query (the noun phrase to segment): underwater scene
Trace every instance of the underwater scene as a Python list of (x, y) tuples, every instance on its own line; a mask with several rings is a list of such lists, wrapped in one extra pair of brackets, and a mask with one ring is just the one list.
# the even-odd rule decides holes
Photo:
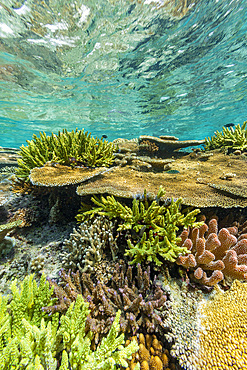
[(247, 370), (247, 107), (246, 63), (247, 2), (238, 0), (76, 0), (72, 1), (56, 0), (1, 0), (0, 8), (0, 370)]

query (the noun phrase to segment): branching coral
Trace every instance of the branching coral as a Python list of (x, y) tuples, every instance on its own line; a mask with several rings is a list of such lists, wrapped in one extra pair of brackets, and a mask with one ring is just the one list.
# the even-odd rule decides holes
[[(193, 229), (191, 232), (189, 238), (189, 232), (185, 230), (181, 235), (181, 245), (186, 247), (192, 252), (184, 256), (179, 256), (176, 261), (179, 265), (185, 266), (185, 268), (194, 270), (194, 277), (201, 283), (212, 287), (224, 278), (224, 276), (234, 279), (240, 279), (247, 280), (247, 240), (240, 235), (239, 240), (234, 236), (237, 234), (237, 227), (227, 228), (229, 229), (223, 228), (218, 232), (218, 225), (216, 219), (212, 219), (209, 223), (209, 227), (205, 224), (198, 229)], [(210, 276), (206, 275), (210, 272), (212, 272)]]
[(196, 216), (200, 211), (196, 209), (184, 215), (180, 210), (180, 206), (182, 202), (181, 198), (174, 200), (172, 199), (170, 205), (163, 204), (162, 207), (159, 203), (161, 198), (166, 193), (161, 186), (155, 200), (150, 203), (145, 190), (143, 200), (134, 199), (131, 208), (117, 201), (114, 196), (109, 196), (105, 198), (102, 195), (101, 198), (92, 197), (92, 201), (98, 207), (94, 207), (90, 210), (85, 211), (85, 205), (83, 205), (76, 217), (79, 222), (83, 221), (86, 217), (92, 217), (97, 214), (104, 215), (111, 219), (116, 218), (122, 220), (118, 227), (118, 231), (129, 230), (133, 230), (139, 239), (137, 243), (133, 244), (133, 240), (128, 241), (129, 249), (126, 250), (126, 254), (134, 258), (132, 263), (138, 263), (144, 260), (153, 261), (158, 265), (162, 264), (164, 260), (174, 262), (179, 254), (184, 254), (188, 251), (186, 247), (179, 245), (180, 237), (176, 234), (180, 227), (186, 228), (189, 226), (195, 227), (203, 224), (196, 222)]
[(162, 288), (155, 281), (151, 282), (150, 277), (150, 270), (143, 271), (138, 264), (136, 279), (132, 275), (133, 267), (129, 267), (116, 265), (115, 273), (113, 273), (112, 279), (106, 284), (98, 282), (94, 284), (90, 275), (85, 273), (79, 274), (79, 270), (77, 273), (66, 274), (62, 269), (61, 276), (64, 282), (64, 289), (53, 281), (49, 281), (54, 287), (55, 296), (58, 298), (58, 303), (52, 307), (46, 307), (43, 309), (47, 312), (65, 311), (72, 301), (76, 299), (77, 295), (81, 293), (89, 303), (90, 314), (87, 319), (86, 325), (86, 329), (91, 331), (94, 336), (94, 342), (97, 344), (101, 337), (108, 332), (113, 319), (118, 309), (122, 311), (120, 319), (120, 330), (125, 333), (132, 335), (141, 330), (151, 333), (158, 332), (163, 332), (165, 329), (161, 318), (165, 313), (163, 310), (167, 297)]
[(113, 144), (98, 138), (94, 138), (89, 134), (83, 130), (77, 130), (69, 132), (67, 130), (59, 131), (57, 135), (53, 134), (49, 137), (44, 133), (40, 133), (40, 138), (33, 134), (33, 140), (27, 141), (28, 146), (21, 145), (20, 152), (21, 158), (17, 160), (19, 166), (16, 172), (17, 177), (21, 179), (27, 180), (31, 169), (43, 166), (45, 163), (50, 161), (64, 165), (83, 165), (91, 167), (100, 166), (109, 166), (113, 161), (113, 153), (115, 149)]
[(241, 127), (238, 123), (238, 125), (233, 128), (233, 127), (228, 128), (224, 127), (223, 128), (223, 132), (215, 131), (215, 135), (210, 138), (205, 139), (205, 148), (206, 150), (210, 150), (219, 148), (223, 148), (233, 150), (237, 150), (246, 151), (247, 147), (247, 131), (246, 124), (247, 126), (247, 121), (245, 121)]
[(112, 231), (114, 227), (114, 223), (103, 216), (99, 216), (92, 220), (85, 221), (79, 226), (78, 230), (74, 229), (70, 236), (69, 240), (65, 240), (64, 245), (64, 255), (63, 262), (64, 268), (68, 268), (75, 272), (78, 268), (82, 272), (91, 272), (97, 270), (98, 274), (102, 264), (104, 254), (109, 253), (114, 261), (117, 247)]
[(119, 325), (120, 311), (116, 313), (109, 332), (95, 351), (91, 351), (91, 338), (85, 334), (85, 324), (88, 313), (89, 315), (88, 304), (83, 299), (81, 295), (77, 296), (76, 300), (70, 305), (66, 313), (59, 318), (59, 314), (47, 315), (41, 307), (52, 302), (51, 297), (52, 291), (43, 274), (38, 287), (32, 275), (24, 279), (20, 292), (15, 282), (12, 286), (13, 297), (8, 305), (7, 303), (8, 297), (0, 295), (0, 370), (14, 369), (18, 369), (61, 370), (73, 369), (80, 370), (92, 369), (113, 370), (119, 365), (127, 367), (126, 359), (130, 358), (132, 354), (138, 350), (137, 342), (131, 342), (129, 346), (124, 347), (124, 334), (118, 335), (120, 327)]

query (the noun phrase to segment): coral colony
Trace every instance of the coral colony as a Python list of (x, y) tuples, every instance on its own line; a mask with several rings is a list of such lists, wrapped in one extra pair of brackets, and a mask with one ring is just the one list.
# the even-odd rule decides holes
[[(246, 313), (247, 287), (247, 258), (246, 181), (240, 168), (246, 161), (246, 122), (241, 126), (227, 127), (204, 141), (180, 141), (172, 136), (159, 138), (144, 136), (134, 140), (118, 139), (109, 144), (104, 134), (99, 140), (83, 130), (64, 131), (48, 136), (43, 132), (20, 148), (17, 169), (12, 171), (11, 177), (14, 200), (3, 202), (0, 209), (3, 222), (0, 226), (1, 275), (0, 314), (0, 370), (20, 369), (47, 370), (119, 369), (136, 370), (210, 370), (247, 369)], [(203, 145), (190, 152), (180, 152), (185, 147)]]

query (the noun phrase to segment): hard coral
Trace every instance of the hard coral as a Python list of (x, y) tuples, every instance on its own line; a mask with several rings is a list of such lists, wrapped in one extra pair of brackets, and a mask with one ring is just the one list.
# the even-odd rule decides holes
[(78, 230), (74, 229), (70, 236), (69, 240), (65, 240), (64, 245), (64, 252), (63, 263), (64, 267), (70, 269), (75, 272), (78, 268), (82, 272), (96, 272), (98, 280), (99, 279), (103, 278), (104, 271), (102, 271), (103, 257), (106, 254), (111, 254), (112, 259), (114, 260), (117, 247), (113, 234), (114, 223), (105, 217), (103, 216), (98, 216), (93, 220), (84, 221), (79, 227)]
[(199, 226), (202, 224), (196, 222), (196, 216), (201, 210), (196, 209), (184, 215), (179, 209), (183, 199), (171, 200), (169, 205), (166, 204), (160, 205), (160, 198), (166, 193), (161, 185), (156, 198), (150, 203), (146, 191), (141, 195), (141, 199), (134, 199), (132, 203), (132, 208), (118, 201), (112, 196), (98, 198), (93, 196), (92, 201), (96, 206), (89, 210), (85, 210), (84, 204), (76, 217), (79, 222), (87, 218), (92, 217), (97, 214), (103, 214), (111, 219), (114, 218), (122, 220), (118, 225), (118, 231), (129, 230), (133, 231), (137, 236), (137, 243), (132, 239), (128, 241), (128, 247), (125, 254), (134, 258), (132, 263), (139, 263), (145, 260), (150, 261), (154, 261), (156, 265), (161, 265), (165, 259), (174, 263), (179, 254), (184, 254), (188, 251), (186, 247), (179, 245), (180, 238), (177, 234), (179, 227), (187, 228), (189, 226)]
[(74, 301), (80, 292), (89, 303), (89, 307), (91, 311), (86, 323), (86, 330), (92, 332), (94, 337), (94, 343), (98, 343), (103, 335), (107, 333), (117, 310), (121, 308), (120, 327), (121, 332), (131, 335), (135, 334), (140, 330), (150, 333), (160, 332), (164, 332), (165, 328), (161, 318), (166, 312), (162, 312), (166, 302), (167, 297), (163, 290), (155, 281), (150, 281), (150, 270), (143, 271), (139, 264), (137, 270), (137, 276), (133, 278), (133, 267), (117, 264), (111, 279), (107, 283), (93, 282), (91, 275), (85, 273), (79, 274), (79, 272), (66, 274), (62, 269), (61, 274), (64, 287), (58, 286), (54, 281), (50, 281), (51, 285), (54, 285), (54, 292), (59, 301), (57, 305), (43, 308), (47, 312), (65, 311), (72, 301)]
[[(209, 223), (209, 227), (205, 224), (198, 229), (192, 229), (190, 235), (188, 230), (183, 232), (181, 235), (181, 244), (192, 252), (184, 256), (179, 256), (176, 261), (178, 265), (183, 265), (186, 269), (190, 269), (194, 271), (194, 277), (201, 283), (212, 287), (224, 278), (224, 276), (234, 279), (240, 279), (247, 280), (247, 239), (240, 237), (239, 240), (234, 236), (237, 234), (237, 227), (228, 228), (223, 228), (218, 232), (217, 219), (212, 219)], [(208, 272), (212, 272), (210, 276), (208, 276)]]
[(210, 138), (205, 139), (205, 148), (206, 150), (210, 150), (219, 148), (223, 148), (232, 151), (237, 150), (246, 151), (247, 149), (247, 131), (246, 124), (247, 126), (247, 121), (245, 121), (241, 127), (239, 124), (233, 128), (233, 127), (228, 128), (224, 127), (223, 128), (223, 132), (216, 131), (214, 136)]
[(132, 337), (125, 342), (127, 346), (133, 339), (137, 341), (139, 348), (138, 352), (132, 355), (132, 360), (127, 362), (129, 365), (126, 370), (130, 370), (134, 369), (137, 364), (140, 364), (140, 369), (151, 370), (163, 370), (168, 369), (169, 361), (169, 354), (168, 350), (164, 349), (162, 342), (158, 340), (156, 336), (148, 334), (145, 335), (141, 333), (136, 336)]
[(49, 137), (44, 133), (40, 133), (40, 138), (34, 135), (32, 141), (27, 141), (28, 146), (21, 145), (20, 154), (21, 158), (17, 160), (19, 166), (16, 172), (17, 177), (24, 180), (28, 180), (29, 173), (33, 168), (43, 166), (45, 163), (50, 161), (64, 165), (82, 165), (91, 167), (100, 166), (107, 166), (113, 163), (113, 153), (115, 149), (114, 145), (104, 140), (98, 138), (94, 138), (89, 134), (83, 130), (77, 130), (69, 132), (67, 130), (59, 131), (57, 135), (53, 134)]

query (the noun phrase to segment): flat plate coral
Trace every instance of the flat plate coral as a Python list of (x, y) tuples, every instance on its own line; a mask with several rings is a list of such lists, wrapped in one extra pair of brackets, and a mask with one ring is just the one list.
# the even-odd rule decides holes
[[(117, 167), (97, 179), (90, 180), (87, 184), (80, 185), (77, 189), (77, 195), (82, 195), (106, 193), (116, 196), (128, 198), (142, 194), (144, 188), (149, 193), (157, 194), (158, 190), (161, 184), (165, 189), (167, 198), (175, 198), (182, 197), (184, 205), (191, 205), (197, 207), (221, 207), (225, 208), (238, 207), (247, 207), (247, 201), (246, 195), (247, 180), (245, 176), (246, 160), (233, 156), (226, 156), (221, 153), (214, 153), (205, 161), (191, 155), (184, 156), (175, 160), (172, 164), (172, 170), (176, 170), (180, 173), (172, 174), (164, 172), (143, 172), (135, 170), (129, 166)], [(231, 180), (222, 179), (223, 176), (230, 172), (235, 174)], [(212, 188), (212, 184), (217, 185)], [(204, 181), (198, 181), (199, 178)]]
[(62, 186), (76, 184), (80, 183), (98, 175), (102, 173), (108, 169), (104, 167), (92, 168), (78, 167), (80, 168), (72, 168), (68, 166), (64, 166), (59, 164), (55, 164), (51, 165), (46, 165), (42, 167), (36, 167), (30, 171), (30, 180), (33, 185), (42, 186)]

